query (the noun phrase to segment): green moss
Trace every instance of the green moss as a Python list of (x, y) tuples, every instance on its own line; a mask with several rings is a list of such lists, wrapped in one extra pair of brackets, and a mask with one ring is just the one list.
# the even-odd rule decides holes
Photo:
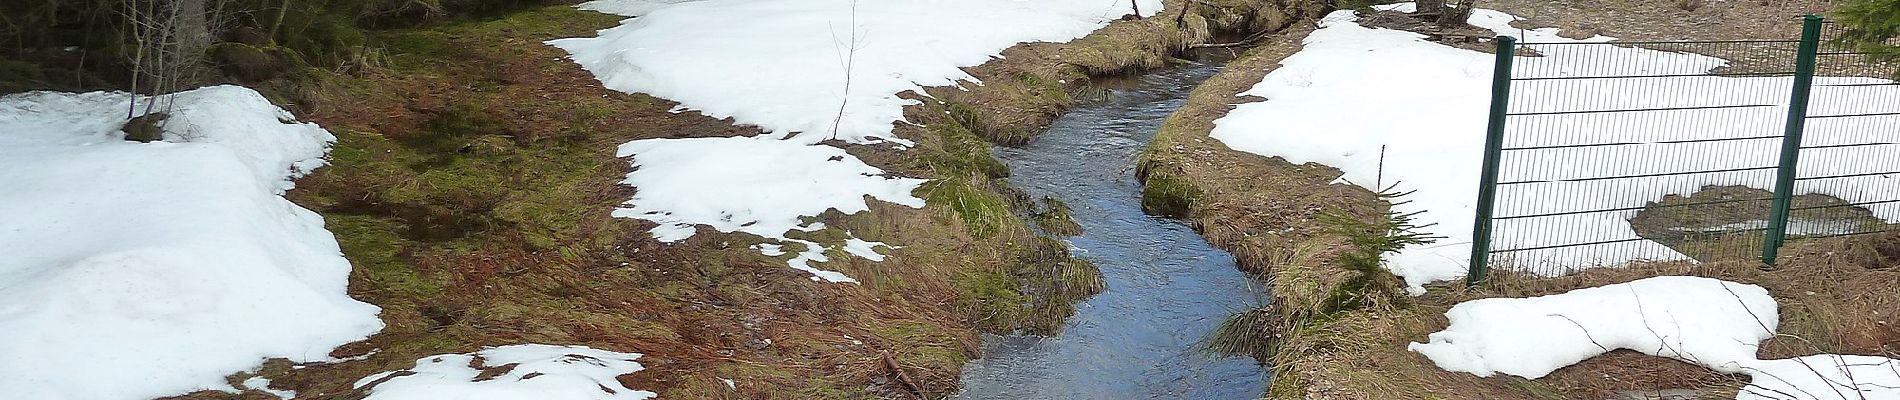
[(1180, 218), (1187, 217), (1194, 203), (1203, 193), (1200, 189), (1185, 180), (1175, 178), (1167, 176), (1149, 176), (1144, 185), (1141, 202), (1144, 212), (1153, 215), (1165, 217)]
[(422, 273), (404, 261), (400, 256), (410, 243), (393, 233), (402, 230), (401, 224), (387, 219), (360, 215), (331, 215), (326, 218), (326, 229), (334, 233), (346, 257), (357, 265), (354, 271), (364, 275), (372, 285), (366, 289), (387, 297), (424, 298), (441, 292), (444, 283), (439, 279)]
[[(451, 334), (445, 333), (428, 333), (397, 341), (390, 341), (388, 346), (379, 351), (378, 354), (420, 354), (425, 355), (467, 351), (472, 349), (468, 348), (469, 344)], [(407, 368), (412, 365), (401, 365), (393, 368)]]
[(454, 62), (452, 55), (457, 49), (451, 43), (452, 36), (444, 32), (431, 30), (411, 30), (381, 34), (376, 37), (376, 43), (391, 56), (392, 61), (396, 62), (395, 66), (399, 68), (416, 68), (426, 66), (436, 62)]

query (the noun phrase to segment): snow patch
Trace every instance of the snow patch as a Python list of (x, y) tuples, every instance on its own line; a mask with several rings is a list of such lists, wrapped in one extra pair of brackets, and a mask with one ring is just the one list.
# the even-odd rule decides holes
[[(959, 68), (978, 65), (997, 57), (1002, 50), (1021, 42), (1063, 42), (1083, 36), (1130, 12), (1130, 1), (1080, 0), (890, 0), (868, 1), (826, 0), (603, 0), (586, 3), (581, 8), (636, 17), (591, 38), (556, 39), (547, 43), (570, 52), (570, 58), (595, 75), (610, 90), (645, 93), (675, 101), (715, 118), (728, 118), (809, 144), (830, 139), (862, 144), (890, 142), (908, 146), (912, 142), (892, 135), (893, 123), (903, 121), (902, 106), (916, 103), (896, 95), (930, 86), (948, 86), (976, 79)], [(1137, 0), (1145, 16), (1161, 11), (1160, 0)]]
[[(1467, 268), (1494, 55), (1427, 42), (1419, 33), (1361, 27), (1350, 10), (1329, 14), (1300, 50), (1243, 95), (1263, 97), (1266, 101), (1242, 104), (1217, 122), (1210, 135), (1235, 150), (1285, 158), (1292, 163), (1317, 162), (1342, 169), (1341, 181), (1373, 189), (1398, 182), (1401, 190), (1417, 190), (1393, 211), (1416, 212), (1424, 233), (1445, 237), (1434, 244), (1407, 248), (1392, 257), (1387, 267), (1405, 278), (1410, 293), (1420, 294), (1425, 283), (1461, 278)], [(1790, 78), (1695, 77), (1674, 83), (1699, 89), (1693, 97), (1629, 96), (1652, 82), (1628, 79), (1518, 82), (1513, 103), (1539, 106), (1513, 112), (1672, 107), (1713, 104), (1785, 104)], [(1668, 194), (1687, 195), (1708, 184), (1772, 188), (1773, 171), (1747, 174), (1703, 174), (1639, 180), (1607, 180), (1520, 185), (1500, 194), (1499, 215), (1525, 215), (1582, 209), (1639, 208)], [(1786, 109), (1766, 107), (1605, 116), (1596, 114), (1549, 116), (1578, 129), (1604, 133), (1602, 140), (1641, 142), (1688, 138), (1730, 138), (1776, 135)], [(1601, 154), (1606, 161), (1536, 179), (1558, 179), (1704, 169), (1747, 168), (1773, 164), (1779, 142), (1755, 140), (1697, 144), (1625, 146)], [(1583, 76), (1646, 74), (1701, 74), (1728, 63), (1717, 58), (1628, 47), (1578, 56), (1579, 46), (1542, 46), (1541, 57), (1518, 57), (1518, 68)], [(1494, 250), (1637, 236), (1628, 221), (1636, 210), (1499, 222)], [(1514, 252), (1512, 261), (1496, 267), (1559, 273), (1594, 266), (1623, 264), (1633, 255), (1659, 260), (1687, 260), (1685, 256), (1650, 240), (1611, 245)], [(1881, 156), (1879, 146), (1834, 149), (1825, 157), (1802, 157), (1803, 173), (1819, 176), (1865, 172), (1870, 162), (1900, 170), (1900, 159)], [(1811, 145), (1888, 141), (1882, 137), (1900, 117), (1818, 120), (1809, 131), (1827, 130), (1829, 135), (1811, 135)], [(1816, 87), (1817, 94), (1841, 100), (1813, 104), (1816, 115), (1873, 112), (1845, 108), (1854, 104), (1889, 104), (1878, 99), (1900, 96), (1900, 87)], [(1828, 187), (1848, 191), (1827, 193), (1853, 203), (1900, 196), (1900, 184), (1885, 175), (1829, 180)], [(1479, 8), (1470, 23), (1532, 42), (1599, 42), (1613, 40), (1602, 36), (1580, 41), (1557, 36), (1555, 29), (1523, 30), (1508, 26), (1515, 16)], [(1507, 162), (1554, 165), (1570, 154), (1520, 152)], [(1900, 204), (1868, 205), (1880, 219), (1900, 222)], [(1685, 156), (1718, 151), (1759, 155), (1718, 160)], [(1871, 83), (1888, 81), (1866, 78), (1817, 78), (1820, 83)], [(1826, 189), (1817, 181), (1797, 182), (1796, 194)], [(1563, 198), (1566, 202), (1504, 201), (1504, 199)], [(1566, 228), (1562, 230), (1528, 228), (1518, 222)], [(1760, 132), (1742, 128), (1776, 126), (1776, 132)], [(1530, 179), (1506, 172), (1501, 181)], [(1538, 89), (1539, 85), (1567, 85), (1564, 90)], [(1656, 126), (1683, 128), (1665, 132), (1643, 128)], [(1566, 96), (1572, 93), (1599, 93), (1603, 96)]]
[(256, 368), (267, 358), (285, 358), (295, 362), (322, 361), (335, 346), (363, 338), (381, 329), (377, 307), (351, 299), (345, 294), (350, 267), (319, 215), (279, 197), (293, 179), (319, 166), (333, 135), (313, 124), (301, 123), (251, 89), (221, 85), (176, 93), (159, 143), (127, 142), (119, 130), (127, 119), (128, 94), (36, 92), (0, 97), (0, 250), (0, 355), (0, 392), (14, 399), (141, 399), (228, 387), (226, 375)]
[(1738, 393), (1737, 400), (1900, 400), (1900, 360), (1871, 356), (1821, 354), (1790, 359), (1756, 360), (1759, 342), (1773, 336), (1778, 324), (1778, 305), (1762, 287), (1699, 277), (1661, 276), (1624, 283), (1576, 290), (1562, 294), (1529, 298), (1493, 298), (1461, 302), (1446, 313), (1451, 326), (1430, 335), (1428, 343), (1411, 343), (1407, 349), (1423, 354), (1442, 369), (1488, 377), (1498, 372), (1533, 379), (1611, 350), (1626, 349), (1695, 363), (1726, 373), (1751, 374), (1753, 382)]
[(270, 380), (261, 376), (253, 376), (241, 382), (241, 385), (246, 389), (260, 391), (273, 396), (283, 399), (292, 399), (296, 397), (296, 392), (289, 390), (280, 390), (269, 388)]
[(1425, 355), (1442, 369), (1488, 377), (1500, 373), (1535, 379), (1560, 368), (1615, 349), (1627, 349), (1704, 365), (1723, 372), (1737, 373), (1754, 360), (1759, 342), (1773, 336), (1778, 323), (1778, 305), (1765, 288), (1701, 277), (1664, 276), (1532, 298), (1493, 298), (1461, 302), (1446, 313), (1451, 326), (1430, 335), (1427, 343), (1410, 343), (1408, 349)]
[[(742, 232), (785, 243), (798, 243), (806, 246), (789, 264), (793, 267), (813, 273), (817, 278), (832, 282), (855, 282), (842, 274), (811, 267), (810, 262), (826, 262), (823, 244), (786, 237), (789, 232), (823, 230), (823, 223), (807, 223), (803, 220), (833, 209), (849, 215), (870, 209), (866, 197), (915, 208), (925, 206), (925, 201), (910, 194), (925, 180), (889, 177), (839, 148), (766, 138), (730, 137), (722, 138), (656, 139), (639, 140), (620, 145), (618, 156), (631, 157), (634, 169), (622, 183), (636, 188), (635, 196), (612, 214), (617, 217), (641, 219), (659, 224), (650, 231), (661, 242), (674, 242), (691, 237), (702, 224), (720, 232)], [(883, 255), (868, 256), (852, 249), (868, 250), (868, 246), (847, 242), (845, 250), (875, 261)], [(768, 256), (784, 254), (779, 244), (757, 247)]]
[[(357, 381), (353, 387), (368, 391), (365, 400), (423, 400), (446, 399), (473, 400), (639, 400), (656, 397), (655, 393), (630, 389), (621, 384), (615, 377), (644, 369), (637, 361), (641, 354), (606, 351), (587, 347), (538, 344), (519, 344), (487, 348), (471, 354), (441, 354), (418, 359), (413, 368), (370, 375)], [(506, 372), (495, 376), (477, 379), (486, 371), (495, 371), (511, 366)]]
[(854, 237), (850, 237), (847, 241), (843, 249), (850, 254), (873, 261), (883, 261), (886, 256), (877, 252), (876, 247), (881, 246), (889, 248), (896, 248), (880, 242), (867, 241)]
[(1755, 362), (1747, 371), (1753, 378), (1751, 384), (1738, 393), (1737, 400), (1900, 400), (1900, 360), (1870, 356), (1822, 354), (1788, 359)]

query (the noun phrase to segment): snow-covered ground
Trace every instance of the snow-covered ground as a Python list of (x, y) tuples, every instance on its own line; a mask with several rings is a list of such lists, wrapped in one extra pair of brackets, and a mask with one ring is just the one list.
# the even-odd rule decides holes
[(1738, 393), (1737, 400), (1900, 400), (1900, 360), (1882, 357), (1847, 355), (1822, 354), (1788, 359), (1758, 361), (1748, 367), (1748, 374), (1754, 377), (1750, 384)]
[[(976, 80), (960, 69), (989, 61), (1003, 50), (1020, 42), (1062, 42), (1079, 38), (1132, 11), (1128, 0), (704, 0), (700, 1), (600, 0), (583, 4), (583, 8), (634, 17), (594, 38), (560, 39), (549, 43), (570, 52), (573, 60), (595, 74), (610, 89), (648, 94), (680, 102), (682, 108), (761, 127), (778, 137), (794, 136), (797, 141), (812, 143), (833, 138), (853, 143), (910, 142), (892, 135), (892, 124), (902, 120), (902, 107), (916, 102), (897, 97), (898, 93)], [(1139, 0), (1142, 13), (1150, 15), (1160, 10), (1160, 0)]]
[[(366, 400), (640, 400), (654, 398), (656, 393), (626, 388), (615, 377), (644, 369), (637, 361), (641, 354), (606, 351), (586, 347), (537, 344), (520, 344), (487, 348), (471, 354), (441, 354), (418, 359), (413, 368), (370, 375), (357, 381), (353, 386), (367, 391)], [(484, 372), (500, 374), (483, 377)]]
[[(1412, 32), (1361, 27), (1352, 11), (1339, 11), (1326, 17), (1300, 50), (1243, 95), (1260, 96), (1266, 101), (1242, 104), (1217, 122), (1211, 136), (1236, 150), (1341, 168), (1344, 181), (1370, 188), (1398, 183), (1400, 190), (1417, 190), (1396, 211), (1423, 211), (1418, 220), (1428, 233), (1445, 237), (1435, 244), (1403, 249), (1387, 265), (1417, 294), (1425, 283), (1460, 278), (1466, 272), (1494, 55), (1431, 43)], [(1694, 95), (1662, 96), (1644, 88), (1656, 82), (1627, 79), (1592, 79), (1520, 82), (1513, 92), (1514, 112), (1564, 111), (1672, 107), (1718, 104), (1786, 104), (1790, 78), (1695, 77), (1669, 83)], [(1583, 159), (1575, 152), (1512, 151), (1503, 165), (1564, 165), (1534, 177), (1516, 175), (1506, 168), (1499, 181), (1579, 178), (1774, 165), (1778, 140), (1623, 146), (1595, 153), (1587, 165), (1565, 161)], [(1668, 194), (1688, 195), (1706, 184), (1772, 188), (1772, 172), (1742, 173), (1532, 184), (1505, 187), (1499, 194), (1498, 216), (1643, 206)], [(1565, 125), (1567, 132), (1597, 132), (1588, 140), (1642, 142), (1777, 135), (1743, 128), (1779, 127), (1785, 107), (1630, 114), (1555, 115), (1538, 126)], [(1598, 46), (1543, 46), (1540, 57), (1518, 57), (1517, 68), (1575, 76), (1650, 74), (1701, 74), (1727, 63), (1716, 58), (1627, 47), (1608, 51)], [(1580, 214), (1535, 220), (1507, 220), (1495, 225), (1494, 250), (1638, 237), (1628, 223), (1635, 211)], [(1622, 264), (1634, 258), (1688, 259), (1655, 241), (1635, 241), (1612, 245), (1509, 253), (1512, 261), (1499, 266), (1554, 274), (1594, 266)], [(1900, 159), (1874, 156), (1890, 147), (1833, 148), (1801, 159), (1805, 176), (1900, 169)], [(1900, 123), (1900, 117), (1818, 120), (1807, 145), (1887, 141), (1885, 127)], [(1845, 180), (1801, 181), (1796, 194), (1830, 188), (1828, 194), (1854, 202), (1900, 197), (1900, 183), (1880, 175)], [(1847, 104), (1881, 105), (1880, 96), (1900, 96), (1900, 86), (1818, 87), (1815, 96), (1836, 99), (1815, 104), (1815, 115), (1855, 113)], [(1556, 36), (1556, 29), (1522, 30), (1508, 26), (1514, 16), (1482, 8), (1473, 14), (1470, 23), (1534, 43), (1607, 42), (1608, 36), (1579, 41)], [(1551, 145), (1568, 138), (1539, 138), (1518, 132), (1507, 146)], [(1881, 218), (1900, 221), (1900, 203), (1868, 206)], [(1876, 81), (1864, 78), (1822, 78), (1823, 83)], [(1732, 157), (1687, 157), (1706, 154), (1737, 154)], [(1576, 53), (1590, 47), (1591, 58)]]
[[(856, 282), (844, 274), (812, 267), (811, 261), (828, 261), (823, 244), (786, 237), (789, 232), (823, 229), (823, 223), (805, 223), (801, 219), (834, 209), (849, 215), (868, 210), (867, 197), (912, 207), (923, 207), (924, 200), (910, 195), (924, 180), (885, 177), (881, 171), (835, 147), (756, 137), (661, 139), (639, 140), (620, 145), (619, 156), (632, 158), (635, 169), (624, 182), (638, 191), (614, 216), (652, 221), (660, 225), (651, 230), (656, 239), (669, 243), (692, 236), (700, 224), (722, 232), (743, 232), (804, 247), (789, 263), (792, 267), (812, 273), (814, 278), (832, 282)], [(880, 262), (883, 256), (869, 250), (875, 243), (853, 239), (842, 246), (852, 254)], [(775, 244), (765, 255), (776, 256), (783, 254)]]
[(1447, 311), (1451, 326), (1430, 335), (1427, 343), (1412, 343), (1408, 349), (1423, 354), (1444, 370), (1487, 376), (1502, 373), (1533, 379), (1611, 350), (1624, 349), (1700, 364), (1719, 371), (1752, 375), (1752, 383), (1740, 392), (1737, 399), (1817, 400), (1900, 399), (1900, 360), (1868, 356), (1815, 355), (1790, 359), (1760, 360), (1755, 357), (1761, 341), (1773, 336), (1779, 321), (1777, 302), (1762, 287), (1699, 277), (1663, 276), (1533, 298), (1491, 298), (1464, 302)]
[(0, 97), (0, 387), (0, 392), (17, 399), (141, 399), (226, 387), (225, 376), (258, 367), (266, 358), (280, 357), (299, 362), (325, 360), (331, 349), (381, 330), (377, 307), (347, 297), (349, 266), (320, 216), (280, 197), (294, 179), (320, 166), (333, 135), (313, 124), (301, 123), (251, 89), (223, 85), (178, 93), (161, 143), (127, 142), (119, 130), (127, 118), (128, 94), (36, 92)]
[[(902, 108), (915, 102), (897, 96), (929, 86), (981, 84), (961, 69), (990, 61), (1006, 48), (1022, 42), (1060, 42), (1079, 38), (1132, 11), (1128, 0), (882, 0), (600, 0), (583, 4), (580, 8), (633, 17), (593, 38), (558, 39), (548, 43), (570, 52), (570, 58), (597, 77), (608, 89), (649, 94), (681, 103), (677, 112), (690, 110), (763, 128), (768, 134), (755, 138), (657, 139), (633, 141), (620, 147), (619, 156), (631, 157), (636, 168), (623, 183), (636, 188), (636, 196), (614, 216), (655, 221), (654, 238), (670, 243), (692, 236), (701, 224), (722, 232), (744, 232), (777, 241), (756, 247), (765, 255), (779, 257), (792, 250), (788, 265), (812, 273), (815, 281), (856, 282), (843, 274), (814, 267), (811, 263), (829, 261), (823, 250), (835, 249), (876, 262), (885, 258), (876, 247), (895, 247), (854, 238), (842, 243), (823, 243), (787, 238), (790, 232), (825, 228), (805, 219), (832, 209), (849, 214), (868, 210), (865, 197), (912, 207), (923, 207), (924, 201), (910, 194), (923, 180), (892, 177), (824, 141), (909, 147), (913, 142), (893, 135), (894, 124), (903, 123)], [(1143, 15), (1159, 12), (1160, 0), (1137, 0)]]

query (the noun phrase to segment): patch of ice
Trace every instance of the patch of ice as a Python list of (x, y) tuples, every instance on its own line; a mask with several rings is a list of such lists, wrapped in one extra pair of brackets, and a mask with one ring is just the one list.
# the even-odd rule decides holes
[[(1407, 248), (1392, 257), (1387, 267), (1405, 278), (1409, 292), (1420, 294), (1425, 283), (1461, 278), (1467, 270), (1494, 55), (1431, 43), (1417, 33), (1359, 26), (1351, 10), (1329, 14), (1300, 50), (1243, 95), (1263, 97), (1265, 101), (1239, 105), (1217, 123), (1210, 135), (1235, 150), (1285, 158), (1294, 163), (1317, 162), (1342, 169), (1341, 180), (1369, 188), (1398, 183), (1401, 190), (1417, 190), (1394, 210), (1416, 213), (1425, 233), (1446, 237), (1436, 244)], [(1693, 96), (1631, 96), (1653, 83), (1631, 79), (1597, 79), (1517, 82), (1512, 104), (1537, 106), (1512, 112), (1673, 107), (1713, 104), (1785, 104), (1790, 78), (1696, 77), (1675, 83), (1700, 90)], [(1556, 182), (1514, 186), (1500, 192), (1498, 215), (1528, 215), (1571, 210), (1636, 208), (1669, 194), (1689, 195), (1707, 184), (1771, 187), (1774, 177), (1770, 171), (1756, 174), (1707, 174), (1645, 179)], [(1643, 143), (1682, 138), (1729, 138), (1778, 135), (1744, 128), (1777, 126), (1786, 109), (1766, 108), (1698, 110), (1644, 114), (1568, 114), (1548, 116), (1579, 131), (1603, 132), (1599, 139)], [(1772, 166), (1780, 142), (1752, 140), (1687, 144), (1619, 146), (1599, 154), (1605, 161), (1557, 171), (1563, 176), (1500, 176), (1500, 181), (1558, 179)], [(1701, 74), (1728, 63), (1717, 58), (1628, 47), (1579, 56), (1580, 46), (1542, 46), (1542, 57), (1519, 57), (1516, 68), (1584, 76), (1647, 74)], [(1537, 230), (1521, 225), (1525, 220), (1500, 221), (1494, 228), (1496, 250), (1637, 237), (1628, 221), (1636, 211), (1577, 214), (1536, 220)], [(1638, 240), (1611, 245), (1514, 252), (1512, 261), (1498, 267), (1557, 273), (1593, 266), (1622, 264), (1634, 255), (1659, 260), (1689, 259), (1659, 243)], [(1803, 174), (1822, 176), (1865, 172), (1866, 168), (1900, 171), (1900, 158), (1879, 156), (1882, 146), (1831, 148), (1825, 157), (1802, 157)], [(1878, 142), (1900, 116), (1873, 118), (1838, 118), (1810, 124), (1810, 131), (1825, 130), (1807, 145)], [(1873, 111), (1848, 109), (1845, 105), (1889, 104), (1878, 98), (1900, 96), (1900, 86), (1816, 87), (1817, 95), (1841, 99), (1813, 105), (1816, 114), (1850, 114)], [(1830, 180), (1829, 188), (1848, 190), (1826, 193), (1855, 203), (1900, 196), (1900, 181), (1883, 175)], [(1581, 42), (1558, 36), (1555, 29), (1522, 30), (1508, 25), (1516, 17), (1479, 8), (1470, 23), (1532, 42)], [(1577, 154), (1516, 151), (1506, 165), (1553, 165)], [(1879, 218), (1900, 221), (1900, 203), (1869, 205)], [(1796, 193), (1822, 191), (1821, 181), (1798, 182)], [(1823, 83), (1887, 82), (1867, 78), (1820, 78)], [(1720, 152), (1751, 155), (1714, 159), (1686, 155)], [(1601, 35), (1582, 42), (1612, 41)], [(1679, 127), (1668, 131), (1644, 128), (1658, 126)]]
[(170, 119), (163, 126), (164, 142), (138, 143), (122, 140), (129, 94), (36, 92), (0, 97), (0, 250), (0, 369), (0, 394), (21, 399), (142, 399), (227, 387), (225, 376), (258, 367), (266, 358), (285, 358), (294, 362), (323, 361), (332, 348), (381, 330), (377, 307), (347, 297), (349, 266), (319, 215), (279, 197), (291, 179), (319, 166), (333, 135), (314, 125), (300, 122), (247, 87), (220, 86), (175, 93)]
[[(473, 354), (441, 354), (418, 359), (413, 368), (370, 375), (357, 381), (353, 387), (368, 391), (365, 400), (424, 400), (447, 399), (470, 400), (637, 400), (653, 398), (655, 393), (630, 389), (621, 384), (615, 377), (644, 369), (637, 361), (641, 354), (606, 351), (587, 347), (538, 344), (519, 344), (486, 348)], [(496, 376), (481, 378), (483, 372), (501, 372), (503, 367), (508, 369)]]
[[(598, 37), (553, 40), (548, 43), (569, 52), (572, 59), (597, 77), (609, 89), (659, 96), (716, 118), (732, 118), (738, 123), (759, 126), (779, 137), (793, 136), (806, 144), (832, 139), (861, 144), (885, 142), (911, 143), (892, 134), (892, 123), (903, 120), (902, 107), (914, 103), (897, 95), (929, 86), (946, 86), (974, 78), (960, 69), (989, 61), (1006, 48), (1021, 42), (1063, 42), (1083, 36), (1130, 12), (1130, 1), (1084, 0), (890, 0), (868, 1), (828, 0), (707, 0), (701, 1), (603, 0), (586, 3), (583, 8), (637, 17), (600, 32)], [(1160, 0), (1137, 0), (1143, 13), (1150, 16), (1162, 10)]]
[[(925, 180), (889, 177), (840, 149), (765, 138), (731, 137), (723, 138), (658, 139), (636, 140), (620, 146), (619, 156), (631, 157), (635, 170), (622, 182), (637, 189), (634, 197), (612, 215), (656, 222), (651, 234), (665, 243), (690, 238), (702, 224), (720, 232), (743, 232), (785, 243), (805, 243), (806, 249), (789, 264), (831, 282), (850, 282), (844, 275), (811, 267), (809, 261), (827, 262), (822, 244), (787, 238), (789, 231), (812, 231), (824, 228), (822, 223), (804, 223), (804, 219), (832, 210), (852, 215), (870, 209), (866, 197), (915, 208), (922, 207), (925, 201), (910, 194)], [(778, 247), (759, 247), (760, 252), (771, 256), (782, 251)]]
[(1704, 365), (1723, 372), (1736, 373), (1754, 361), (1759, 342), (1773, 336), (1778, 323), (1778, 305), (1765, 289), (1758, 286), (1698, 277), (1664, 276), (1532, 298), (1492, 298), (1461, 302), (1446, 313), (1451, 326), (1430, 335), (1427, 343), (1411, 343), (1407, 349), (1423, 354), (1442, 369), (1484, 376), (1502, 373), (1533, 379), (1575, 363), (1615, 349), (1627, 349)]

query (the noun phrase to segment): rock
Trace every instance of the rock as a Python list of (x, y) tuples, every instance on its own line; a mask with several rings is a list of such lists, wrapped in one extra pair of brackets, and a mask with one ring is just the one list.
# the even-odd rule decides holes
[(162, 130), (160, 125), (162, 121), (169, 117), (166, 113), (151, 113), (133, 118), (127, 121), (121, 129), (125, 134), (124, 139), (128, 141), (134, 141), (145, 143), (162, 140)]

